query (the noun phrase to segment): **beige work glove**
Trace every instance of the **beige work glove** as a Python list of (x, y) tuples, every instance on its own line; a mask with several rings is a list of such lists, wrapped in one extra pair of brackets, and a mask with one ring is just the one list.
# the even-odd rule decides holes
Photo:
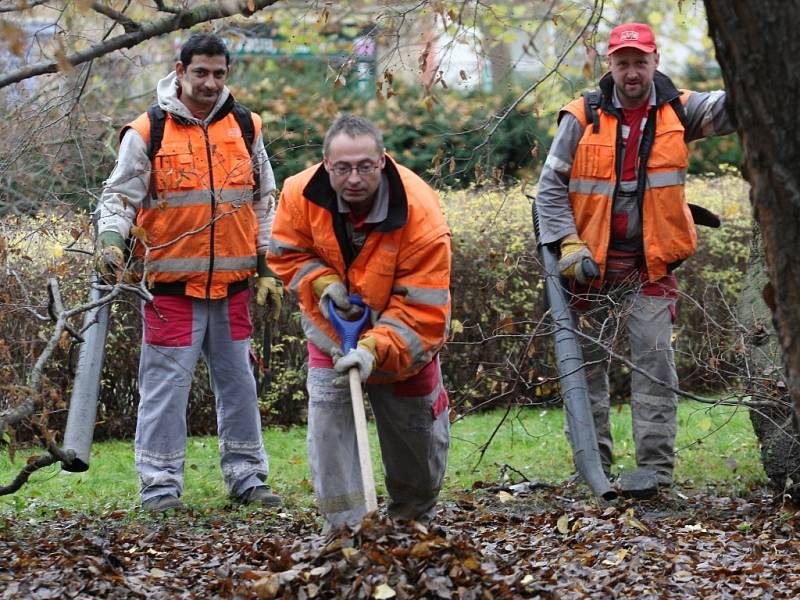
[(258, 306), (267, 306), (266, 319), (273, 321), (277, 321), (281, 312), (283, 293), (283, 286), (281, 281), (277, 277), (269, 276), (259, 276), (255, 282), (256, 302)]
[(377, 361), (376, 344), (375, 338), (369, 335), (366, 335), (358, 341), (357, 347), (351, 350), (346, 354), (335, 359), (333, 368), (344, 376), (335, 378), (334, 383), (341, 385), (346, 383), (349, 378), (349, 370), (354, 367), (358, 368), (360, 379), (362, 383), (368, 379), (372, 372)]
[(566, 239), (561, 242), (560, 248), (561, 250), (561, 257), (558, 264), (559, 270), (562, 276), (568, 279), (574, 279), (581, 284), (588, 284), (589, 278), (582, 268), (583, 260), (587, 258), (593, 261), (593, 257), (585, 242), (579, 239)]
[(121, 235), (112, 231), (107, 231), (98, 235), (94, 260), (95, 268), (101, 280), (106, 283), (112, 285), (119, 283), (120, 279), (120, 275), (124, 269), (125, 264), (124, 251), (124, 241)]
[(363, 308), (350, 302), (348, 296), (348, 292), (340, 278), (334, 274), (320, 276), (312, 282), (312, 289), (314, 293), (319, 299), (319, 308), (325, 319), (330, 319), (329, 312), (329, 299), (333, 301), (337, 311), (341, 317), (347, 320), (353, 320), (362, 314)]

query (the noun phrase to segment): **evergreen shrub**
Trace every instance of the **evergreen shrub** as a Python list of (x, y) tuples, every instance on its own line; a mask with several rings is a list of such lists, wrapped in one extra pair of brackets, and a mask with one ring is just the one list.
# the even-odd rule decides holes
[[(531, 151), (545, 143), (550, 120), (543, 121), (545, 128), (540, 129), (538, 120), (525, 103), (509, 112), (487, 144), (482, 146), (488, 131), (497, 121), (496, 109), (508, 105), (520, 90), (509, 90), (504, 97), (476, 91), (466, 94), (437, 87), (432, 92), (393, 79), (389, 73), (365, 90), (353, 84), (338, 87), (325, 79), (331, 74), (317, 63), (297, 60), (279, 69), (269, 61), (252, 61), (241, 69), (232, 88), (237, 99), (261, 116), (264, 124), (264, 139), (279, 186), (288, 177), (321, 160), (324, 133), (338, 114), (356, 113), (374, 121), (383, 132), (385, 147), (399, 162), (440, 186), (466, 187), (485, 176), (508, 181), (522, 177), (531, 164)], [(257, 71), (257, 65), (263, 65), (263, 71)]]

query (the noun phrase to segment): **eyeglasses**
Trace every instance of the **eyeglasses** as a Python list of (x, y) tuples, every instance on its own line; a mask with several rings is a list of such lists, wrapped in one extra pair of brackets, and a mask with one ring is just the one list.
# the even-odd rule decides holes
[(337, 163), (331, 166), (331, 171), (338, 176), (341, 176), (350, 175), (354, 169), (359, 175), (364, 176), (371, 174), (381, 166), (371, 162), (362, 162), (355, 166), (344, 163)]

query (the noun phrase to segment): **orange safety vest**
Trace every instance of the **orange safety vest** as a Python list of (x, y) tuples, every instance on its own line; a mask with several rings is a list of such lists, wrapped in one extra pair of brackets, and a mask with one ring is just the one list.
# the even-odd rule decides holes
[[(684, 187), (688, 162), (688, 150), (684, 138), (684, 127), (675, 110), (668, 102), (656, 107), (655, 136), (647, 161), (641, 208), (645, 262), (649, 281), (655, 281), (665, 276), (676, 266), (695, 252), (697, 245), (697, 236), (693, 219), (685, 197)], [(579, 237), (586, 242), (601, 271), (601, 279), (593, 284), (600, 287), (604, 276), (610, 239), (613, 198), (618, 185), (617, 162), (621, 159), (616, 154), (618, 130), (618, 118), (600, 109), (597, 111), (598, 127), (594, 128), (587, 118), (584, 98), (578, 98), (561, 109), (576, 117), (585, 129), (575, 153), (569, 183), (569, 196)], [(688, 93), (684, 91), (680, 101), (685, 103)]]
[(274, 219), (268, 259), (269, 266), (297, 297), (302, 310), (304, 331), (310, 340), (329, 355), (340, 347), (339, 339), (330, 322), (322, 316), (311, 284), (320, 276), (335, 274), (346, 284), (350, 294), (359, 294), (370, 308), (375, 319), (362, 333), (376, 339), (377, 363), (368, 383), (386, 383), (405, 380), (417, 373), (430, 362), (445, 342), (449, 325), (451, 303), (449, 291), (451, 255), (450, 234), (435, 191), (410, 170), (398, 165), (387, 155), (385, 171), (389, 187), (389, 209), (386, 219), (374, 225), (358, 254), (352, 253), (346, 238), (344, 217), (338, 213), (336, 194), (330, 185), (328, 173), (320, 163), (286, 180)]
[[(140, 259), (145, 257), (146, 245), (150, 250), (146, 263), (148, 288), (164, 287), (175, 290), (177, 286), (184, 295), (199, 298), (219, 299), (228, 296), (231, 283), (243, 282), (255, 272), (258, 223), (252, 205), (256, 180), (249, 150), (230, 107), (226, 105), (207, 129), (195, 123), (186, 123), (167, 112), (160, 148), (151, 161), (150, 195), (144, 200), (136, 216), (137, 238), (133, 253)], [(129, 127), (136, 130), (149, 146), (151, 125), (147, 112), (123, 128), (121, 137)], [(261, 118), (251, 113), (255, 132), (261, 131)]]

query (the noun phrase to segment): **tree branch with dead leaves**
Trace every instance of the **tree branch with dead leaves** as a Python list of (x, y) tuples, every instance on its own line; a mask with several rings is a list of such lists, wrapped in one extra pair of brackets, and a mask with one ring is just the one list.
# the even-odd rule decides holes
[(191, 9), (172, 9), (158, 2), (159, 11), (169, 13), (166, 17), (138, 23), (98, 2), (94, 2), (92, 6), (98, 12), (123, 26), (125, 33), (92, 45), (84, 50), (23, 66), (0, 77), (0, 89), (36, 76), (66, 70), (118, 50), (131, 48), (149, 39), (182, 29), (188, 29), (199, 24), (238, 15), (249, 16), (260, 10), (275, 4), (278, 0), (222, 0), (198, 5)]

